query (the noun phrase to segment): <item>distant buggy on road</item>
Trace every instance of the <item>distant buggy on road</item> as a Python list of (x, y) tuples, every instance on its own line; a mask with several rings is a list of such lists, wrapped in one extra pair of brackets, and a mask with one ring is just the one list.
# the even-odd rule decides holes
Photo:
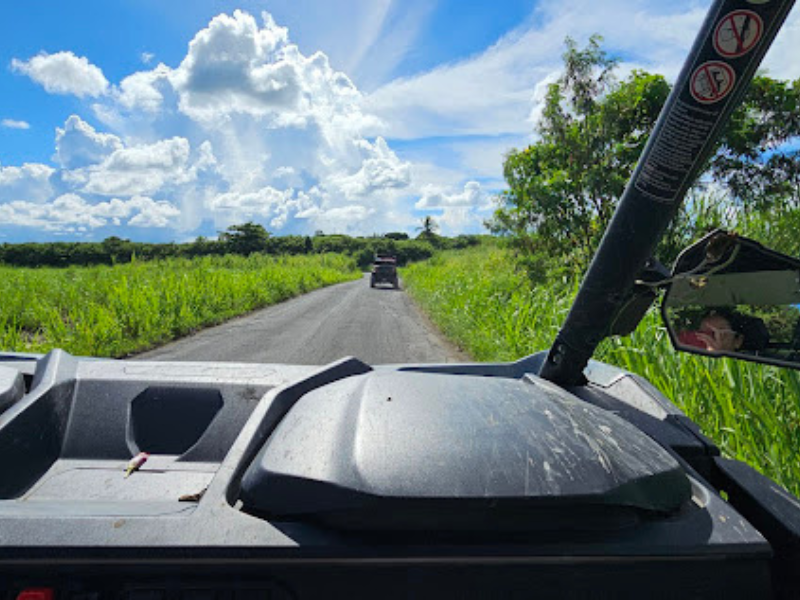
[(399, 284), (397, 270), (396, 257), (392, 256), (386, 256), (376, 255), (371, 272), (370, 284), (373, 288), (379, 283), (390, 283), (395, 289), (399, 289)]

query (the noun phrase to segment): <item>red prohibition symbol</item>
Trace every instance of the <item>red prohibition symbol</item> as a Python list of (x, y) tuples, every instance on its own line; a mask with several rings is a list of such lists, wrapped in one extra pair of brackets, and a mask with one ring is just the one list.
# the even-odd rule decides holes
[(726, 63), (719, 61), (708, 61), (697, 67), (692, 75), (690, 82), (690, 92), (693, 98), (702, 104), (713, 104), (725, 98), (733, 88), (736, 77), (734, 70)]
[(730, 12), (719, 22), (714, 32), (713, 43), (715, 49), (723, 58), (738, 58), (752, 50), (761, 38), (764, 29), (762, 20), (755, 12), (743, 9)]

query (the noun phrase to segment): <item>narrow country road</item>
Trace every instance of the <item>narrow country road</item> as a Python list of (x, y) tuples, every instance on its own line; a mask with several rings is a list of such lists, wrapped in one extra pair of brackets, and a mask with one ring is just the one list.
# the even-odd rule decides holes
[(236, 319), (137, 356), (141, 360), (188, 361), (217, 361), (322, 365), (347, 356), (354, 356), (370, 364), (453, 362), (462, 362), (470, 360), (443, 339), (404, 292), (385, 287), (370, 288), (368, 275), (359, 280), (324, 288)]

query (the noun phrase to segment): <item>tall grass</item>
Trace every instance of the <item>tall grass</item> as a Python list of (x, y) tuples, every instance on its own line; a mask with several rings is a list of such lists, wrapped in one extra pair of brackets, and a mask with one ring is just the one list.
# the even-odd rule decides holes
[(119, 357), (157, 345), (198, 329), (323, 286), (360, 277), (354, 260), (338, 255), (275, 257), (256, 255), (246, 257), (230, 256), (129, 263), (115, 266), (75, 267), (64, 269), (36, 269), (0, 267), (0, 351), (44, 352), (57, 347), (78, 355)]
[[(749, 463), (796, 494), (800, 494), (800, 379), (798, 372), (727, 359), (714, 359), (673, 352), (657, 313), (650, 313), (632, 336), (604, 341), (595, 357), (644, 376), (670, 398), (714, 440), (726, 455)], [(406, 289), (425, 309), (445, 334), (479, 361), (509, 361), (549, 347), (566, 315), (579, 283), (575, 280), (561, 279), (533, 288), (525, 276), (514, 271), (512, 258), (502, 249), (479, 248), (458, 252), (444, 253), (425, 263), (417, 263), (403, 271)]]

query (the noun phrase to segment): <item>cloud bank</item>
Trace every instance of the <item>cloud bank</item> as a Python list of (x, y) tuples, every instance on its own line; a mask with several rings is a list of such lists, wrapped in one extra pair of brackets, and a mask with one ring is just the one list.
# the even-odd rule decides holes
[[(218, 15), (190, 41), (185, 58), (174, 68), (163, 64), (132, 74), (113, 86), (88, 59), (66, 52), (12, 61), (12, 69), (31, 78), (49, 92), (92, 99), (90, 116), (71, 115), (55, 133), (54, 168), (44, 164), (5, 168), (0, 183), (3, 223), (17, 226), (90, 230), (115, 224), (194, 230), (210, 220), (217, 230), (245, 219), (257, 219), (275, 231), (310, 230), (334, 224), (358, 233), (378, 231), (391, 225), (384, 215), (412, 189), (411, 165), (401, 160), (382, 137), (372, 135), (381, 123), (362, 109), (363, 96), (346, 75), (333, 69), (324, 53), (304, 56), (290, 40), (287, 31), (264, 12), (260, 24), (252, 15), (237, 10), (231, 15)], [(82, 217), (69, 216), (70, 211), (81, 212)], [(178, 133), (163, 137), (164, 130)]]
[[(624, 71), (639, 66), (674, 78), (708, 8), (697, 0), (679, 0), (668, 5), (647, 0), (570, 0), (560, 3), (540, 3), (527, 20), (481, 53), (392, 81), (378, 81), (386, 70), (369, 68), (369, 63), (387, 58), (386, 64), (399, 65), (421, 29), (420, 23), (399, 19), (394, 39), (387, 30), (393, 8), (389, 2), (374, 5), (366, 34), (345, 62), (370, 85), (366, 94), (322, 52), (302, 53), (287, 30), (265, 12), (258, 18), (241, 10), (216, 16), (190, 40), (185, 55), (175, 65), (157, 64), (154, 52), (140, 53), (142, 69), (112, 83), (91, 60), (67, 50), (11, 60), (10, 68), (51, 94), (72, 96), (72, 112), (55, 131), (51, 164), (0, 165), (0, 236), (14, 228), (91, 236), (93, 232), (126, 227), (173, 232), (178, 238), (211, 233), (243, 220), (256, 220), (276, 233), (344, 232), (358, 234), (414, 229), (423, 214), (434, 214), (446, 234), (480, 230), (482, 220), (491, 214), (491, 197), (502, 185), (503, 153), (529, 143), (547, 85), (559, 75), (564, 36), (571, 35), (580, 43), (598, 31), (605, 36), (605, 47), (622, 58)], [(800, 13), (793, 12), (764, 64), (773, 77), (800, 77), (793, 53), (800, 42)], [(429, 10), (420, 1), (410, 13), (419, 21)], [(25, 129), (28, 122), (5, 119), (1, 127)]]

